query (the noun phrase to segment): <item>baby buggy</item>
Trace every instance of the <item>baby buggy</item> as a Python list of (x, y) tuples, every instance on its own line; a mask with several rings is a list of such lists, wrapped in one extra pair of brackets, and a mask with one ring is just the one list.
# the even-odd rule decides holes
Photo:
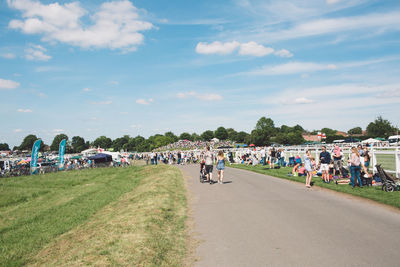
[(376, 165), (376, 168), (381, 179), (383, 184), (382, 186), (382, 190), (388, 192), (390, 192), (397, 191), (400, 184), (400, 179), (396, 178), (393, 178), (391, 175), (387, 174), (381, 166), (382, 165)]
[(200, 182), (203, 183), (207, 181), (207, 176), (205, 167), (205, 163), (204, 161), (200, 163)]

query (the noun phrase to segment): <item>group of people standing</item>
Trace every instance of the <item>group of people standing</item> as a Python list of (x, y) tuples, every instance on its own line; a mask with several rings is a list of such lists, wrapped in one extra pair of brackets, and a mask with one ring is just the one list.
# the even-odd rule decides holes
[[(367, 148), (360, 145), (351, 148), (351, 153), (348, 158), (348, 165), (351, 175), (350, 179), (352, 188), (358, 185), (360, 188), (364, 187), (360, 177), (361, 169), (363, 169), (364, 173), (368, 174), (368, 170), (370, 159), (370, 155)], [(327, 151), (326, 146), (322, 146), (322, 151), (319, 156), (320, 161), (320, 165), (319, 167), (322, 172), (322, 178), (324, 183), (330, 183), (329, 171), (329, 167), (332, 163), (334, 165), (333, 172), (334, 176), (338, 172), (342, 177), (343, 159), (344, 155), (339, 146), (335, 145), (331, 156), (331, 153)], [(314, 159), (311, 154), (311, 150), (307, 150), (304, 159), (304, 165), (307, 177), (306, 180), (306, 187), (310, 188), (313, 175), (313, 170), (317, 167)]]
[(220, 184), (223, 184), (224, 176), (225, 162), (226, 160), (223, 151), (219, 151), (216, 157), (214, 155), (210, 150), (209, 146), (206, 147), (206, 151), (203, 155), (202, 154), (203, 158), (201, 162), (204, 163), (205, 172), (207, 177), (207, 182), (211, 184), (215, 183), (214, 182), (212, 178), (213, 169), (213, 165), (215, 161), (216, 162), (216, 166), (218, 177), (218, 181), (216, 181)]

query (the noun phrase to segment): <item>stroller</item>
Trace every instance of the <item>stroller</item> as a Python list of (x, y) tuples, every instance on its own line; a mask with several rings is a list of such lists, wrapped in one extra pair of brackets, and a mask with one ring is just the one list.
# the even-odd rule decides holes
[(200, 183), (203, 183), (207, 181), (207, 178), (205, 166), (205, 162), (203, 160), (200, 164)]
[(381, 179), (383, 184), (382, 186), (382, 190), (388, 192), (398, 191), (400, 189), (398, 189), (400, 185), (400, 179), (396, 178), (393, 178), (391, 175), (387, 174), (381, 166), (380, 164), (375, 166)]

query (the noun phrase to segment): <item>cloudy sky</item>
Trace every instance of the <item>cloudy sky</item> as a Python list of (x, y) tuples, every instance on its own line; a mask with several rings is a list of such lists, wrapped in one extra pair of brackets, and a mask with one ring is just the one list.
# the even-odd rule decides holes
[(71, 137), (78, 134), (88, 140), (104, 135), (114, 138), (127, 134), (148, 136), (156, 133), (189, 131), (198, 133), (221, 126), (250, 131), (261, 116), (271, 117), (278, 126), (300, 124), (309, 130), (327, 127), (345, 130), (357, 126), (364, 127), (380, 115), (400, 127), (400, 2), (396, 0), (290, 0), (240, 0), (110, 1), (88, 1), (8, 0), (0, 2), (0, 114), (1, 118), (0, 141), (18, 146), (27, 134), (34, 133), (49, 143), (56, 134), (62, 132)]

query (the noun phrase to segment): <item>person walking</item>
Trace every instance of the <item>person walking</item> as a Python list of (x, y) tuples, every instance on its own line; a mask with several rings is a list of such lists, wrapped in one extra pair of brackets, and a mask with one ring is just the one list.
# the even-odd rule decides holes
[(221, 151), (219, 151), (217, 157), (217, 166), (216, 166), (218, 174), (218, 182), (219, 184), (223, 184), (224, 174), (225, 164), (225, 160), (224, 153)]
[(310, 150), (307, 150), (305, 155), (304, 156), (304, 166), (306, 170), (307, 174), (306, 181), (306, 186), (307, 188), (311, 188), (311, 182), (313, 174), (312, 171), (312, 163), (313, 157), (311, 155)]
[(210, 150), (210, 148), (208, 145), (206, 148), (206, 152), (204, 156), (205, 164), (206, 173), (207, 177), (207, 183), (208, 181), (211, 185), (213, 183), (212, 176), (213, 167), (214, 157)]
[(277, 155), (275, 148), (273, 147), (270, 152), (270, 169), (274, 169), (275, 165), (276, 157), (276, 153)]
[(356, 184), (355, 183), (355, 179), (356, 177), (360, 188), (362, 188), (362, 183), (360, 177), (360, 172), (361, 166), (360, 168), (361, 163), (360, 156), (358, 149), (356, 147), (352, 147), (352, 152), (351, 156), (349, 160), (350, 165), (351, 177), (351, 182), (352, 188), (354, 188)]
[(323, 181), (326, 183), (330, 183), (329, 174), (329, 165), (331, 161), (331, 157), (330, 153), (326, 151), (326, 146), (322, 146), (322, 151), (320, 154), (320, 163), (321, 169), (323, 173), (322, 174)]
[(264, 167), (266, 164), (266, 151), (265, 147), (262, 147), (261, 152), (260, 150), (261, 158), (263, 163), (262, 163)]

